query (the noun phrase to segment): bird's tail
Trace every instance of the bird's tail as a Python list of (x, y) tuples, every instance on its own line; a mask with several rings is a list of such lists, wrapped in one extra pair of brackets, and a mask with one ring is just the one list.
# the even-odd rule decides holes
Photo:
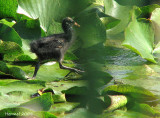
[(36, 53), (38, 48), (38, 45), (36, 41), (32, 41), (30, 44), (30, 48), (31, 52)]

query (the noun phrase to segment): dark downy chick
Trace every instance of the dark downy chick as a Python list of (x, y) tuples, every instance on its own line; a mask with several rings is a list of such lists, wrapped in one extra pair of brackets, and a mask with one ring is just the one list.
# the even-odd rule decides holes
[(30, 44), (31, 52), (35, 53), (37, 56), (39, 61), (38, 62), (35, 67), (35, 69), (34, 74), (32, 78), (35, 78), (39, 69), (40, 65), (40, 62), (51, 59), (53, 59), (57, 60), (61, 69), (67, 69), (71, 71), (69, 72), (83, 72), (83, 71), (73, 68), (67, 67), (63, 65), (62, 64), (62, 60), (63, 62), (64, 55), (67, 50), (71, 45), (75, 39), (75, 37), (73, 27), (74, 25), (79, 27), (79, 25), (72, 19), (68, 17), (64, 19), (62, 23), (62, 27), (64, 31), (65, 32), (60, 34), (56, 34), (46, 37), (44, 37), (38, 40), (35, 40)]

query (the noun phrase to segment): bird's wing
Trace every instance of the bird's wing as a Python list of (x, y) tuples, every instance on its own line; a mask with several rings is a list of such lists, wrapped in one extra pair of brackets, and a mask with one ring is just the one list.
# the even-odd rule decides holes
[(40, 39), (38, 44), (40, 45), (37, 47), (42, 48), (51, 49), (62, 48), (64, 46), (65, 42), (65, 37), (61, 35), (51, 35), (53, 36), (45, 37)]

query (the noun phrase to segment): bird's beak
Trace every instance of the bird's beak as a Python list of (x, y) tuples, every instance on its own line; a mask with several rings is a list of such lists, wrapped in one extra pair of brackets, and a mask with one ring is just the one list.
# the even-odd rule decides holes
[(80, 27), (80, 25), (76, 22), (73, 24), (78, 27)]

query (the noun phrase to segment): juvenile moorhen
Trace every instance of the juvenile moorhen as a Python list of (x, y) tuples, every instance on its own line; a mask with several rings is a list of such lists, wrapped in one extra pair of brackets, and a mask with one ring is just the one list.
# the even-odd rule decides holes
[(81, 72), (83, 71), (73, 68), (67, 67), (63, 65), (62, 64), (62, 60), (63, 62), (64, 55), (67, 50), (71, 45), (73, 42), (75, 38), (73, 27), (74, 25), (79, 27), (81, 26), (74, 21), (74, 20), (69, 17), (68, 17), (64, 19), (62, 23), (62, 27), (64, 31), (64, 33), (51, 35), (51, 36), (44, 37), (38, 40), (34, 40), (34, 41), (30, 43), (31, 52), (35, 53), (37, 55), (38, 59), (38, 63), (36, 64), (34, 73), (32, 78), (35, 78), (39, 69), (40, 65), (41, 62), (47, 60), (52, 59), (56, 59), (54, 60), (58, 61), (59, 65), (61, 69), (67, 69), (71, 71), (69, 72)]

